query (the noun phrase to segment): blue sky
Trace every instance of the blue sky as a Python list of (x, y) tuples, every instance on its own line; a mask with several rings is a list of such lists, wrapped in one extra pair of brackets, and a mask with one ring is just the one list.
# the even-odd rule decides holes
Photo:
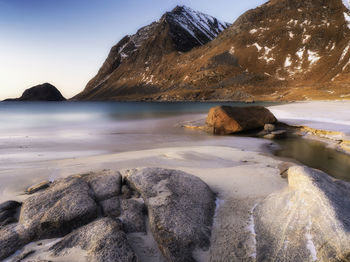
[(135, 0), (122, 1), (116, 0), (0, 0), (0, 100), (9, 97), (18, 97), (26, 88), (45, 82), (50, 82), (60, 89), (66, 97), (70, 97), (82, 90), (86, 84), (97, 72), (107, 55), (111, 47), (119, 41), (124, 35), (135, 33), (138, 28), (159, 19), (163, 13), (172, 9), (177, 5), (185, 5), (216, 17), (224, 21), (232, 23), (240, 14), (265, 2), (264, 0), (248, 0), (244, 1), (224, 0)]

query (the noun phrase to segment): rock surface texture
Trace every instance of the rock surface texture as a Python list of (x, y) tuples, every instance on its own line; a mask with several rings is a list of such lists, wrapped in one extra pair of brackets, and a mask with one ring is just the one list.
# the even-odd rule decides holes
[(64, 101), (66, 100), (62, 95), (58, 89), (52, 85), (48, 83), (43, 83), (45, 84), (38, 85), (28, 89), (24, 91), (24, 92), (20, 98), (12, 99), (8, 99), (4, 101)]
[(26, 244), (30, 242), (32, 238), (32, 234), (27, 230), (25, 226), (18, 224), (10, 224), (0, 229), (0, 260), (1, 260), (9, 256)]
[[(192, 251), (196, 248), (208, 248), (209, 244), (212, 221), (215, 207), (215, 199), (214, 195), (207, 185), (199, 179), (191, 175), (179, 171), (159, 169), (144, 169), (131, 171), (123, 178), (119, 172), (107, 170), (101, 172), (76, 175), (60, 179), (42, 187), (24, 200), (20, 210), (19, 221), (14, 220), (0, 228), (0, 259), (6, 258), (19, 249), (25, 246), (14, 258), (43, 259), (30, 248), (34, 241), (63, 237), (51, 245), (44, 255), (62, 258), (74, 250), (83, 250), (88, 255), (88, 261), (121, 262), (134, 262), (139, 261), (137, 251), (129, 241), (139, 234), (146, 236), (153, 233), (157, 242), (149, 250), (161, 250), (167, 261), (195, 261), (192, 257)], [(13, 200), (0, 205), (0, 211), (14, 210), (17, 212), (21, 205)], [(146, 227), (148, 217), (152, 233)], [(134, 236), (129, 238), (129, 233)]]
[(8, 224), (12, 223), (17, 222), (17, 212), (21, 205), (21, 203), (14, 201), (8, 201), (1, 204), (0, 205), (0, 228), (7, 225)]
[(241, 132), (255, 129), (264, 127), (267, 124), (272, 124), (277, 121), (273, 114), (267, 109), (263, 107), (259, 106), (245, 107), (241, 107), (219, 106), (220, 107), (211, 108), (208, 114), (206, 121), (207, 126), (212, 129), (214, 134), (219, 134), (223, 135)]
[(134, 252), (128, 243), (126, 235), (122, 230), (122, 224), (120, 221), (116, 221), (110, 218), (102, 218), (76, 230), (64, 237), (65, 238), (51, 248), (56, 256), (63, 254), (66, 249), (74, 248), (80, 248), (87, 251), (90, 258), (90, 260), (101, 262), (136, 262), (138, 260)]
[(207, 185), (198, 178), (179, 171), (153, 168), (147, 168), (145, 169), (131, 171), (126, 178), (132, 187), (139, 192), (144, 200), (148, 210), (150, 225), (153, 234), (157, 242), (167, 261), (195, 261), (192, 255), (192, 251), (197, 247), (202, 248), (209, 247), (210, 235), (210, 230), (215, 207), (215, 196)]
[(68, 177), (68, 178), (56, 181), (49, 188), (42, 192), (31, 196), (24, 201), (21, 209), (19, 222), (27, 227), (34, 234), (36, 239), (40, 239), (61, 236), (68, 233), (72, 230), (87, 223), (97, 217), (97, 205), (88, 183), (81, 179), (76, 177)]
[(332, 179), (325, 173), (305, 167), (295, 166), (288, 169), (288, 178), (289, 186), (286, 190), (271, 195), (256, 207), (254, 212), (255, 222), (255, 229), (257, 237), (257, 261), (289, 261), (293, 262), (322, 261), (350, 261), (350, 184), (342, 181)]

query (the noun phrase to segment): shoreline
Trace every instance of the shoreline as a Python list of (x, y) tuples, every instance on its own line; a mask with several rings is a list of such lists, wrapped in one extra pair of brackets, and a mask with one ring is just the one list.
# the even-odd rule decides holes
[[(58, 160), (40, 163), (42, 166), (32, 171), (37, 174), (44, 174), (37, 182), (48, 178), (49, 166), (60, 167), (61, 171), (50, 179), (57, 179), (76, 174), (83, 174), (93, 171), (100, 171), (106, 169), (119, 170), (122, 174), (133, 168), (156, 167), (179, 170), (198, 177), (208, 185), (220, 200), (220, 205), (217, 209), (215, 221), (213, 228), (210, 252), (200, 252), (196, 254), (200, 262), (209, 261), (209, 256), (213, 259), (223, 256), (230, 257), (232, 252), (236, 252), (238, 243), (244, 243), (248, 253), (252, 253), (254, 249), (254, 237), (247, 223), (251, 216), (251, 211), (255, 204), (261, 201), (270, 194), (284, 189), (288, 186), (287, 181), (280, 176), (281, 171), (280, 166), (283, 162), (275, 157), (259, 152), (249, 151), (241, 149), (219, 146), (198, 146), (194, 147), (184, 147), (162, 148), (103, 155), (91, 157), (84, 157), (77, 159)], [(18, 195), (19, 191), (25, 189), (23, 188), (8, 194), (6, 198), (23, 201), (28, 195)], [(31, 183), (21, 180), (25, 184), (29, 186), (36, 183)], [(243, 259), (240, 254), (236, 254), (237, 259)], [(225, 239), (225, 246), (221, 241)]]
[[(298, 161), (275, 156), (271, 153), (269, 146), (274, 141), (259, 138), (232, 136), (213, 136), (201, 134), (196, 130), (188, 132), (178, 129), (172, 131), (177, 135), (171, 143), (164, 144), (156, 137), (142, 148), (140, 143), (134, 148), (129, 147), (130, 150), (119, 152), (98, 152), (92, 156), (81, 156), (59, 159), (31, 161), (30, 157), (24, 162), (15, 164), (10, 162), (7, 167), (0, 169), (0, 202), (11, 200), (23, 201), (30, 196), (24, 194), (26, 188), (46, 180), (53, 181), (69, 176), (109, 170), (118, 171), (125, 175), (131, 169), (138, 169), (155, 167), (182, 171), (197, 177), (204, 181), (216, 195), (217, 204), (211, 235), (211, 245), (209, 251), (196, 250), (193, 256), (197, 258), (198, 262), (219, 261), (223, 257), (229, 257), (239, 261), (256, 261), (259, 247), (257, 221), (255, 215), (266, 199), (290, 190), (286, 176), (286, 171), (290, 166), (301, 165)], [(192, 114), (185, 117), (169, 118), (154, 129), (155, 130), (161, 126), (169, 126), (157, 135), (163, 135), (168, 141), (170, 135), (167, 130), (179, 128), (187, 121), (194, 117), (203, 119), (204, 114)], [(138, 239), (137, 248), (142, 252), (155, 244), (150, 245), (149, 235), (131, 235), (130, 239)], [(146, 253), (143, 258), (145, 262), (153, 261), (150, 254)], [(291, 104), (279, 106), (288, 108)], [(188, 135), (187, 140), (184, 135)]]

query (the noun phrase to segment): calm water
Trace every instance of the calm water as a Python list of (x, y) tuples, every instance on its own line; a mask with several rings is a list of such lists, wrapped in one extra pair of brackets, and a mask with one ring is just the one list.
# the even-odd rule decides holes
[[(200, 117), (203, 118), (211, 107), (221, 104), (239, 106), (249, 106), (244, 103), (155, 103), (83, 102), (39, 103), (5, 102), (0, 104), (0, 169), (12, 168), (17, 163), (93, 155), (104, 153), (128, 151), (164, 147), (188, 145), (200, 145), (237, 146), (238, 140), (234, 137), (218, 137), (183, 129), (176, 126), (180, 122), (196, 120)], [(275, 155), (295, 159), (308, 166), (320, 169), (336, 177), (350, 181), (350, 160), (348, 156), (328, 148), (323, 143), (302, 139), (289, 139), (276, 141), (282, 148), (276, 151)], [(269, 106), (274, 104), (263, 103), (259, 105)], [(252, 138), (246, 138), (253, 142), (260, 143)], [(251, 149), (247, 142), (247, 147), (243, 146), (247, 150)]]
[(326, 146), (326, 144), (318, 141), (311, 140), (300, 138), (289, 138), (285, 139), (275, 140), (281, 147), (273, 153), (277, 156), (291, 158), (295, 159), (300, 162), (306, 165), (323, 171), (332, 176), (343, 180), (350, 181), (350, 156), (346, 154), (337, 151)]
[[(207, 113), (210, 107), (218, 105), (248, 106), (244, 103), (162, 103), (128, 102), (124, 103), (120, 102), (62, 102), (58, 103), (52, 102), (0, 102), (0, 131), (12, 130), (17, 131), (25, 129), (49, 127), (59, 127), (67, 125), (85, 125), (109, 123), (120, 123), (127, 120), (144, 119), (150, 119), (171, 116), (176, 116), (184, 114), (192, 114)], [(257, 105), (272, 105), (266, 103), (256, 104)]]
[[(213, 103), (137, 103), (101, 102), (63, 102), (59, 103), (51, 102), (45, 103), (2, 102), (0, 106), (0, 169), (10, 169), (19, 163), (57, 159), (71, 158), (92, 155), (166, 147), (189, 145), (229, 145), (236, 146), (236, 141), (231, 138), (220, 138), (180, 128), (178, 124), (185, 121), (191, 121), (203, 118), (210, 108), (219, 104)], [(243, 103), (225, 103), (229, 105), (248, 106)]]

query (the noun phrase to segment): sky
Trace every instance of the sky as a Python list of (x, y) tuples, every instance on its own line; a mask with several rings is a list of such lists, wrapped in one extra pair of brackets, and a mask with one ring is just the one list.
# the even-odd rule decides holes
[(95, 75), (107, 56), (111, 47), (117, 43), (123, 36), (133, 34), (141, 27), (159, 19), (166, 11), (170, 11), (177, 5), (185, 5), (194, 9), (211, 15), (223, 21), (233, 23), (243, 12), (266, 2), (266, 0), (172, 0), (129, 0), (125, 1), (115, 0), (0, 0), (0, 100), (11, 97), (19, 97), (25, 89), (45, 82), (49, 82), (57, 87), (65, 97), (69, 98), (82, 91), (89, 80)]

